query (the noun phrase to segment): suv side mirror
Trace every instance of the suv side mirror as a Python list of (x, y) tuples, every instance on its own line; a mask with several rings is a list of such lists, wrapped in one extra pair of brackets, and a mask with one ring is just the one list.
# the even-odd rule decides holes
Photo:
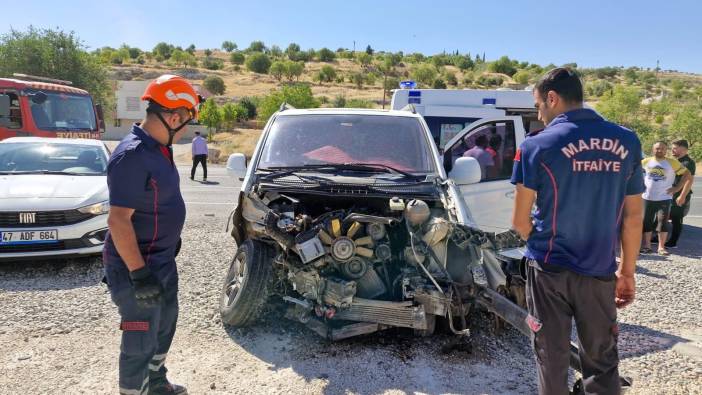
[(467, 185), (480, 182), (482, 175), (481, 169), (479, 163), (475, 158), (469, 157), (459, 157), (456, 161), (449, 175), (450, 178), (458, 185)]
[(227, 172), (230, 176), (234, 178), (238, 178), (239, 181), (243, 181), (246, 173), (246, 158), (244, 154), (240, 153), (234, 153), (229, 156), (226, 167)]
[(100, 130), (104, 133), (105, 131), (105, 126), (104, 113), (103, 108), (101, 104), (96, 104), (95, 108), (96, 110), (98, 121), (98, 126)]

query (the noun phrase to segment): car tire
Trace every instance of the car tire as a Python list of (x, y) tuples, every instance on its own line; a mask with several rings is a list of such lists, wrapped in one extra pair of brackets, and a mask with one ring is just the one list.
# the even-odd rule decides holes
[(257, 319), (266, 304), (271, 290), (272, 281), (272, 262), (274, 250), (260, 241), (246, 240), (238, 250), (231, 264), (223, 286), (220, 301), (220, 312), (223, 323), (236, 327), (243, 327), (253, 324)]

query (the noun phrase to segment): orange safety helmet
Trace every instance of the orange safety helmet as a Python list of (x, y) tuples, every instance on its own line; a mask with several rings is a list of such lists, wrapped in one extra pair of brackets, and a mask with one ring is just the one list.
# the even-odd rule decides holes
[(149, 101), (154, 103), (166, 110), (175, 110), (182, 107), (188, 110), (192, 119), (197, 119), (198, 113), (198, 106), (201, 101), (201, 96), (197, 94), (193, 86), (185, 78), (175, 75), (165, 74), (152, 81), (147, 87), (141, 99)]

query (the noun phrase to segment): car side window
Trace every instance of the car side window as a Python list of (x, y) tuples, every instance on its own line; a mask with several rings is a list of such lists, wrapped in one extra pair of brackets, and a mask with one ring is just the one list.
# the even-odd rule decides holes
[(22, 127), (22, 120), (20, 104), (19, 98), (17, 94), (10, 92), (6, 92), (10, 100), (10, 109), (9, 122), (7, 125), (8, 128), (13, 129), (18, 129)]
[(482, 175), (481, 182), (509, 179), (512, 172), (513, 159), (516, 151), (515, 129), (512, 121), (497, 121), (484, 124), (473, 130), (446, 150), (444, 154), (444, 166), (447, 172), (450, 172), (457, 159), (461, 157), (472, 157), (477, 160), (480, 165)]

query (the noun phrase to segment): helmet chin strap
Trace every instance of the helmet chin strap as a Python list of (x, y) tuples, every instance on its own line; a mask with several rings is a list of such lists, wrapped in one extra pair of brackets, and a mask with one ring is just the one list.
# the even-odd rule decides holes
[(168, 130), (169, 136), (168, 142), (166, 146), (171, 148), (174, 136), (177, 134), (178, 130), (179, 131), (189, 123), (191, 119), (189, 119), (176, 128), (175, 129), (171, 128), (169, 124), (165, 120), (160, 112), (156, 112), (156, 114), (159, 119), (167, 130)]

